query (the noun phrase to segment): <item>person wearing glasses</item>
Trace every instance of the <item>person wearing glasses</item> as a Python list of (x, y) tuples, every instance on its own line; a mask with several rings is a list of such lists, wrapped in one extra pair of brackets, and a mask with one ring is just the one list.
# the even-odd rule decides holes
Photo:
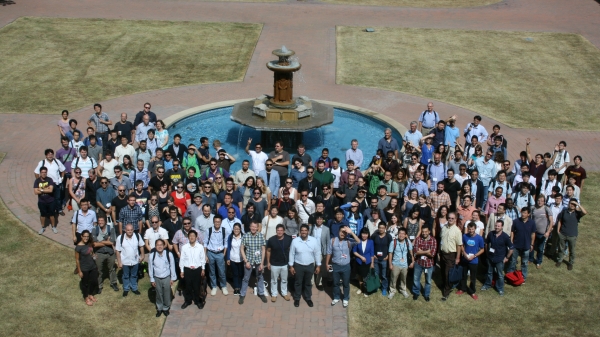
[(38, 170), (39, 174), (33, 184), (34, 192), (38, 197), (38, 208), (40, 212), (41, 230), (37, 233), (41, 235), (44, 233), (46, 226), (46, 222), (49, 220), (51, 224), (52, 231), (56, 234), (58, 233), (56, 226), (57, 225), (56, 220), (57, 214), (55, 208), (55, 204), (54, 189), (59, 188), (54, 183), (53, 179), (47, 176), (48, 168), (46, 167), (42, 167)]
[(308, 197), (314, 202), (318, 196), (322, 195), (322, 189), (321, 182), (315, 178), (314, 179), (315, 168), (311, 166), (306, 168), (307, 177), (300, 181), (298, 186), (298, 190), (302, 191), (306, 191), (308, 193)]
[(209, 162), (209, 167), (208, 167), (202, 171), (201, 177), (201, 181), (206, 182), (212, 182), (216, 181), (216, 177), (219, 176), (227, 178), (231, 177), (230, 176), (229, 172), (220, 167), (217, 166), (218, 162), (215, 158), (211, 158)]
[[(221, 227), (224, 228), (227, 234), (228, 235), (233, 232), (233, 227), (236, 223), (242, 225), (242, 221), (238, 218), (236, 217), (236, 213), (234, 208), (230, 207), (227, 211), (227, 217), (221, 219)], [(219, 214), (215, 215), (220, 218)], [(214, 216), (213, 218), (213, 224), (214, 222)], [(214, 227), (214, 224), (213, 226), (210, 227)]]
[(295, 192), (298, 187), (299, 182), (307, 176), (306, 169), (304, 165), (303, 166), (303, 161), (299, 158), (294, 158), (293, 162), (294, 164), (290, 174), (290, 177), (286, 179), (286, 187), (289, 187), (288, 181), (291, 181), (291, 186), (294, 190)]
[(144, 237), (145, 247), (148, 252), (153, 252), (155, 249), (155, 244), (157, 240), (161, 239), (167, 241), (167, 248), (170, 248), (168, 243), (169, 235), (166, 229), (162, 228), (160, 220), (158, 216), (152, 216), (149, 220), (151, 228), (146, 231)]
[(265, 163), (265, 170), (260, 171), (257, 175), (258, 178), (262, 178), (273, 194), (274, 198), (272, 199), (275, 200), (278, 196), (279, 188), (281, 183), (279, 173), (275, 170), (273, 170), (274, 162), (269, 158)]
[[(278, 195), (282, 195), (283, 189), (287, 188), (290, 193), (290, 199), (294, 200), (295, 201), (299, 199), (298, 191), (296, 188), (299, 182), (299, 180), (296, 184), (296, 187), (294, 187), (294, 182), (292, 174), (291, 176), (286, 179), (285, 181), (285, 185), (281, 187), (280, 187)], [(303, 176), (306, 177), (306, 171), (303, 171)], [(294, 170), (293, 168), (292, 171)]]
[(285, 180), (288, 176), (288, 172), (290, 160), (290, 156), (288, 152), (284, 150), (283, 143), (282, 141), (276, 141), (275, 144), (275, 150), (269, 153), (269, 159), (272, 160), (274, 170), (279, 174), (280, 182), (280, 186), (285, 184)]
[(253, 197), (246, 207), (246, 214), (250, 213), (252, 214), (256, 213), (258, 217), (258, 220), (262, 219), (266, 213), (268, 209), (268, 203), (266, 199), (262, 197), (262, 192), (259, 188), (255, 188), (253, 192)]
[(157, 122), (157, 117), (155, 113), (150, 110), (151, 108), (151, 104), (146, 102), (143, 106), (143, 110), (140, 111), (136, 114), (133, 125), (135, 127), (142, 123), (143, 119), (144, 116), (148, 116), (150, 122), (155, 123)]
[(217, 210), (223, 202), (224, 196), (227, 194), (231, 194), (233, 199), (232, 202), (237, 205), (240, 210), (244, 207), (243, 203), (244, 199), (242, 194), (237, 190), (235, 190), (235, 185), (233, 176), (225, 179), (225, 189), (220, 192), (218, 196), (217, 205)]
[(303, 189), (300, 193), (300, 200), (296, 201), (295, 207), (298, 212), (298, 215), (301, 221), (301, 224), (307, 225), (310, 215), (314, 213), (316, 209), (315, 203), (312, 200), (308, 199), (309, 191)]
[(179, 182), (176, 186), (176, 190), (171, 193), (172, 198), (173, 197), (175, 205), (179, 210), (180, 214), (184, 214), (187, 209), (188, 206), (191, 205), (191, 197), (189, 193), (184, 190), (184, 187), (183, 182)]
[(96, 191), (96, 207), (97, 213), (99, 217), (103, 217), (110, 216), (111, 212), (111, 203), (113, 199), (117, 196), (115, 190), (109, 186), (109, 180), (105, 177), (100, 178), (100, 187)]
[(85, 198), (85, 179), (82, 175), (82, 168), (76, 168), (73, 170), (74, 176), (67, 182), (67, 189), (69, 193), (71, 200), (71, 206), (74, 211), (77, 211), (81, 206), (81, 200)]
[(252, 160), (252, 166), (254, 173), (258, 176), (260, 172), (266, 170), (266, 162), (269, 158), (267, 154), (262, 151), (262, 146), (259, 142), (255, 146), (255, 151), (249, 149), (252, 142), (252, 138), (249, 138), (246, 145), (245, 150), (246, 153), (251, 156)]
[[(185, 296), (184, 294), (185, 300), (181, 308), (184, 309), (194, 302), (200, 310), (204, 308), (206, 302), (205, 299), (206, 296), (205, 289), (201, 289), (202, 278), (205, 278), (205, 264), (207, 259), (205, 254), (205, 250), (201, 240), (197, 240), (197, 234), (195, 230), (190, 230), (188, 236), (189, 242), (182, 246), (179, 263), (180, 273), (179, 272), (180, 279), (186, 281)], [(192, 221), (188, 219), (190, 225)]]
[(81, 240), (75, 247), (76, 272), (81, 279), (80, 287), (82, 291), (84, 300), (88, 306), (92, 306), (97, 300), (94, 296), (98, 287), (98, 270), (94, 260), (95, 256), (93, 248), (95, 246), (89, 230), (84, 230), (81, 234)]

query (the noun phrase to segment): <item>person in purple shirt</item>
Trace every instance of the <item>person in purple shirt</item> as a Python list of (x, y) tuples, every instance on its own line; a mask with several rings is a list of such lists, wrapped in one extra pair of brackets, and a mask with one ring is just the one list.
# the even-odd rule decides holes
[(511, 233), (511, 240), (514, 246), (514, 251), (507, 272), (508, 273), (515, 271), (518, 257), (521, 256), (521, 270), (523, 274), (523, 278), (527, 280), (528, 270), (529, 254), (533, 251), (535, 238), (536, 228), (535, 222), (530, 217), (530, 209), (524, 206), (521, 210), (521, 217), (514, 220)]

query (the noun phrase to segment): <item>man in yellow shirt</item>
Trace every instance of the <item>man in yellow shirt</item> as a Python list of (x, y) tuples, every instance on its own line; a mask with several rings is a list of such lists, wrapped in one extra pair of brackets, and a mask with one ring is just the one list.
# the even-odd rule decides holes
[(440, 260), (444, 285), (442, 301), (446, 301), (452, 288), (449, 279), (449, 272), (457, 263), (459, 265), (463, 242), (462, 241), (462, 234), (457, 225), (457, 214), (453, 212), (447, 215), (448, 224), (442, 228), (441, 235), (441, 246), (440, 250), (441, 254), (441, 262)]

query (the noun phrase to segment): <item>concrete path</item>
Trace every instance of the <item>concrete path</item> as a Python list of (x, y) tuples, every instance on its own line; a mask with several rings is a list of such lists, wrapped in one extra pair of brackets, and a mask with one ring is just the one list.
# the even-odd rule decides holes
[[(251, 98), (270, 91), (273, 74), (265, 68), (265, 63), (272, 59), (271, 51), (283, 45), (295, 50), (304, 67), (295, 85), (295, 92), (312, 98), (349, 104), (383, 113), (406, 125), (422, 111), (429, 99), (385, 90), (337, 85), (335, 77), (336, 65), (335, 29), (337, 25), (498, 30), (517, 30), (579, 33), (600, 47), (600, 4), (591, 0), (509, 0), (485, 7), (462, 9), (428, 9), (329, 5), (316, 2), (246, 3), (185, 1), (107, 0), (100, 2), (89, 0), (16, 0), (18, 4), (0, 7), (0, 28), (22, 16), (245, 22), (264, 22), (264, 27), (243, 82), (189, 86), (137, 94), (101, 102), (114, 121), (121, 112), (136, 113), (145, 101), (150, 101), (161, 119), (185, 109), (214, 102), (244, 98)], [(226, 299), (220, 294), (208, 300), (206, 308), (201, 311), (193, 307), (180, 311), (181, 297), (176, 297), (175, 307), (163, 330), (164, 336), (232, 336), (246, 332), (258, 333), (262, 336), (326, 335), (347, 336), (346, 312), (340, 305), (330, 308), (330, 297), (324, 293), (315, 294), (315, 308), (309, 310), (304, 301), (298, 310), (280, 298), (276, 304), (264, 304), (250, 294), (244, 306), (237, 305), (237, 297), (230, 295)], [(0, 151), (8, 154), (0, 166), (0, 176), (8, 177), (0, 187), (0, 196), (17, 217), (33, 229), (39, 229), (36, 200), (32, 192), (33, 168), (43, 156), (43, 149), (49, 146), (57, 149), (56, 124), (61, 107), (54, 107), (58, 113), (54, 116), (24, 115), (0, 115)], [(502, 130), (510, 141), (512, 160), (518, 148), (524, 148), (525, 138), (532, 137), (532, 151), (537, 152), (551, 151), (544, 144), (567, 140), (571, 155), (580, 154), (585, 158), (584, 167), (592, 172), (600, 169), (600, 150), (591, 144), (598, 144), (600, 132), (581, 132), (560, 130), (514, 129), (503, 125)], [(436, 101), (436, 109), (444, 116), (457, 114), (461, 128), (471, 119), (475, 112)], [(68, 219), (61, 216), (60, 234), (45, 233), (46, 237), (70, 246)], [(91, 106), (72, 113), (75, 119), (86, 120), (92, 112)], [(483, 123), (488, 128), (498, 122), (485, 117)]]

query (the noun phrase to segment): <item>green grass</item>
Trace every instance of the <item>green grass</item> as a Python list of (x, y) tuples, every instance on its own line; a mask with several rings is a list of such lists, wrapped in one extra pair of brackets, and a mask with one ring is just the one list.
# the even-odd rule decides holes
[(337, 27), (337, 83), (399, 91), (443, 101), (473, 110), (516, 128), (532, 128), (586, 130), (600, 131), (600, 114), (596, 104), (600, 99), (600, 51), (581, 35), (552, 33), (415, 29), (377, 27), (374, 33), (364, 33), (364, 27)]
[[(49, 239), (39, 236), (17, 219), (7, 208), (4, 202), (0, 201), (0, 245), (0, 287), (2, 295), (0, 299), (0, 335), (13, 336), (141, 336), (151, 337), (160, 335), (165, 316), (159, 319), (154, 316), (156, 311), (154, 304), (150, 302), (147, 295), (150, 285), (148, 276), (138, 282), (142, 296), (131, 295), (123, 299), (122, 292), (114, 292), (109, 286), (109, 280), (104, 280), (104, 293), (97, 295), (98, 301), (93, 307), (89, 307), (84, 303), (79, 287), (79, 277), (73, 274), (75, 263), (73, 248), (63, 246)], [(0, 154), (1, 161), (5, 154)]]
[[(452, 293), (446, 303), (440, 302), (441, 292), (437, 286), (432, 286), (431, 302), (426, 303), (421, 296), (418, 302), (397, 294), (391, 301), (378, 294), (365, 298), (357, 296), (352, 292), (349, 310), (349, 330), (351, 336), (366, 336), (377, 330), (378, 336), (439, 336), (441, 330), (447, 336), (510, 336), (516, 334), (520, 336), (596, 336), (600, 333), (600, 324), (597, 315), (600, 310), (600, 294), (598, 293), (600, 257), (597, 252), (597, 248), (600, 243), (600, 234), (597, 229), (597, 220), (600, 213), (594, 203), (600, 196), (600, 173), (588, 174), (581, 201), (589, 214), (582, 219), (579, 229), (576, 264), (573, 271), (567, 271), (565, 263), (559, 270), (554, 266), (554, 262), (545, 258), (542, 269), (529, 268), (529, 274), (526, 285), (519, 287), (505, 286), (505, 296), (501, 297), (493, 290), (480, 292), (481, 282), (477, 282), (479, 300), (475, 301), (467, 295), (458, 296)], [(439, 284), (439, 272), (433, 275)]]
[(0, 113), (57, 113), (64, 109), (73, 110), (98, 101), (149, 90), (204, 83), (239, 81), (243, 79), (249, 62), (262, 28), (260, 24), (152, 21), (82, 19), (62, 19), (25, 17), (19, 19), (0, 30), (0, 48), (3, 58), (0, 70)]
[(322, 2), (335, 4), (352, 5), (384, 6), (411, 7), (431, 8), (436, 7), (448, 8), (465, 7), (472, 7), (488, 5), (494, 3), (500, 2), (502, 0), (321, 0)]

